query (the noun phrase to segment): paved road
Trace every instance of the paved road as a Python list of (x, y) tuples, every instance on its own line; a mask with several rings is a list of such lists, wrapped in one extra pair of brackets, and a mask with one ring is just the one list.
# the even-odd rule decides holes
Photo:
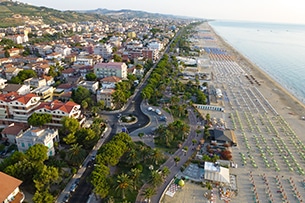
[[(199, 137), (197, 137), (196, 132), (195, 132), (197, 128), (197, 119), (192, 109), (190, 107), (188, 110), (189, 114), (189, 118), (190, 126), (191, 127), (189, 136), (183, 144), (182, 148), (178, 149), (160, 168), (162, 168), (166, 165), (170, 170), (171, 172), (167, 177), (164, 183), (159, 187), (158, 187), (156, 195), (154, 195), (151, 199), (151, 203), (156, 203), (160, 200), (168, 185), (175, 176), (180, 170), (180, 168), (188, 159), (193, 153), (194, 151), (191, 150), (192, 142), (193, 139), (197, 139), (197, 141), (199, 141)], [(146, 184), (145, 184), (140, 190), (136, 200), (136, 203), (146, 202), (143, 196), (142, 197), (143, 191), (150, 185)], [(183, 151), (181, 150), (186, 146), (190, 147), (185, 156)], [(174, 161), (174, 157), (177, 157), (175, 156), (179, 156), (180, 160), (177, 165), (177, 167)]]
[[(92, 154), (96, 154), (98, 149), (101, 147), (104, 142), (108, 142), (118, 131), (121, 126), (116, 124), (118, 124), (118, 115), (120, 114), (125, 115), (132, 114), (138, 117), (138, 122), (132, 125), (127, 126), (128, 132), (132, 132), (139, 128), (141, 128), (149, 124), (150, 120), (148, 116), (144, 114), (141, 110), (141, 105), (142, 101), (141, 92), (146, 85), (151, 73), (163, 56), (163, 54), (168, 52), (170, 46), (173, 41), (180, 33), (180, 30), (171, 41), (168, 45), (163, 53), (160, 58), (146, 74), (136, 89), (133, 95), (129, 99), (122, 109), (114, 111), (108, 112), (110, 111), (104, 111), (102, 115), (103, 119), (108, 120), (108, 129), (104, 136), (104, 138), (99, 140), (99, 141), (95, 147), (85, 160), (82, 167), (79, 170), (77, 174), (73, 176), (73, 177), (59, 196), (56, 202), (61, 203), (65, 195), (70, 193), (69, 192), (72, 184), (75, 182), (76, 178), (81, 178), (82, 176), (85, 180), (91, 173), (91, 169), (86, 171), (86, 167), (88, 163), (91, 159)], [(88, 197), (88, 191), (92, 191), (91, 187), (85, 181), (81, 181), (78, 187), (77, 192), (72, 193), (71, 202), (79, 203), (83, 203), (87, 201)], [(81, 190), (82, 195), (79, 194)]]

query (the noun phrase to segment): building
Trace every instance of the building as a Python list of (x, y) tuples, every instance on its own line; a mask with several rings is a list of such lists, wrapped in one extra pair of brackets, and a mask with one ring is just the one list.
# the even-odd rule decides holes
[(7, 80), (11, 80), (12, 78), (13, 77), (18, 75), (18, 74), (22, 69), (17, 68), (13, 67), (9, 67), (11, 68), (6, 68), (8, 69), (4, 70), (4, 74)]
[(89, 90), (93, 93), (95, 94), (99, 87), (99, 83), (96, 81), (79, 81), (81, 82), (77, 85), (80, 86), (81, 86)]
[(112, 46), (109, 44), (99, 44), (95, 46), (94, 49), (94, 54), (100, 55), (101, 56), (106, 59), (109, 59), (112, 55)]
[(69, 101), (65, 103), (58, 100), (55, 100), (51, 102), (41, 102), (37, 108), (35, 109), (35, 113), (45, 113), (50, 114), (52, 115), (52, 119), (51, 123), (46, 124), (52, 127), (61, 127), (61, 120), (65, 117), (73, 118), (77, 119), (80, 123), (81, 125), (85, 120), (85, 118), (82, 114), (80, 108), (82, 107), (74, 102), (70, 101)]
[(15, 92), (10, 92), (12, 93), (4, 94), (0, 95), (0, 125), (3, 120), (4, 120), (19, 121), (27, 123), (27, 120), (29, 116), (33, 113), (35, 109), (40, 103), (40, 97), (38, 97), (34, 94), (19, 95)]
[(229, 185), (230, 183), (230, 176), (229, 169), (221, 166), (220, 167), (219, 163), (205, 162), (204, 169), (204, 179), (207, 180), (222, 184)]
[(13, 84), (8, 84), (2, 89), (2, 93), (5, 94), (7, 94), (13, 92), (14, 92), (20, 95), (24, 95), (30, 93), (30, 87), (29, 85)]
[(32, 93), (33, 93), (37, 96), (39, 96), (41, 100), (52, 100), (53, 93), (55, 88), (51, 86), (43, 86), (39, 87), (33, 90)]
[(2, 172), (0, 172), (0, 181), (1, 179), (0, 188), (0, 202), (3, 203), (22, 203), (25, 197), (23, 193), (19, 190), (19, 186), (21, 185), (22, 181), (6, 174)]
[(24, 84), (29, 86), (32, 87), (36, 87), (34, 88), (45, 86), (47, 85), (46, 79), (42, 78), (29, 78), (25, 80), (24, 79)]
[(100, 80), (102, 87), (102, 89), (115, 89), (115, 85), (120, 82), (122, 81), (121, 78), (114, 76), (108, 76), (110, 77), (106, 77)]
[(16, 137), (23, 133), (24, 126), (20, 125), (15, 125), (17, 124), (13, 123), (3, 129), (1, 133), (3, 140), (7, 141), (11, 143), (16, 143)]
[(111, 62), (107, 63), (97, 63), (94, 67), (94, 73), (96, 74), (97, 78), (103, 78), (111, 76), (115, 76), (120, 78), (122, 79), (126, 79), (127, 77), (127, 66), (125, 63), (117, 62)]
[(30, 148), (32, 146), (36, 144), (41, 144), (47, 147), (48, 147), (48, 156), (53, 156), (55, 155), (54, 142), (59, 142), (58, 130), (56, 129), (50, 129), (48, 128), (44, 129), (36, 127), (31, 127), (23, 133), (16, 137), (17, 146), (19, 151), (24, 152)]
[(107, 108), (113, 109), (112, 108), (114, 107), (112, 95), (115, 91), (114, 89), (101, 89), (97, 91), (97, 102), (102, 100), (103, 101), (104, 101), (106, 109)]

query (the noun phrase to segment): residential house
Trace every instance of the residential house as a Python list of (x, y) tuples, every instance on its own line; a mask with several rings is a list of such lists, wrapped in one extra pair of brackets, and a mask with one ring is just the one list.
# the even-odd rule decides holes
[(76, 57), (76, 62), (75, 60), (74, 64), (81, 65), (92, 66), (93, 64), (93, 58), (89, 56), (86, 56), (80, 55)]
[(16, 123), (13, 123), (3, 129), (1, 133), (2, 137), (2, 139), (15, 144), (16, 142), (16, 137), (23, 133), (24, 126), (15, 124)]
[(54, 142), (59, 142), (58, 130), (56, 129), (52, 129), (48, 128), (44, 129), (36, 127), (31, 127), (18, 136), (16, 138), (17, 145), (18, 149), (18, 151), (23, 152), (27, 150), (32, 146), (36, 144), (41, 144), (49, 148), (48, 149), (47, 155), (50, 156), (54, 156), (55, 154)]
[(18, 74), (22, 69), (17, 68), (13, 67), (9, 67), (11, 68), (6, 68), (8, 69), (4, 70), (4, 74), (7, 80), (11, 80), (12, 78), (13, 77), (18, 75)]
[(115, 85), (120, 82), (122, 81), (122, 79), (118, 77), (114, 76), (108, 76), (110, 77), (106, 77), (100, 80), (102, 87), (102, 89), (115, 89)]
[(58, 60), (58, 61), (62, 59), (63, 57), (61, 53), (54, 52), (52, 53), (47, 55), (46, 59), (49, 60)]
[(27, 120), (34, 111), (36, 107), (40, 104), (40, 97), (38, 97), (34, 94), (31, 93), (26, 95), (19, 95), (15, 92), (10, 92), (12, 93), (2, 94), (0, 96), (0, 125), (2, 125), (6, 126), (14, 122), (22, 124), (27, 124)]
[(1, 90), (3, 94), (6, 94), (11, 92), (15, 92), (20, 95), (24, 95), (30, 93), (30, 86), (26, 85), (16, 84), (8, 84)]
[(78, 85), (79, 86), (81, 86), (89, 90), (93, 93), (95, 94), (99, 87), (99, 83), (96, 81), (80, 81)]
[(29, 41), (28, 36), (26, 35), (7, 35), (6, 38), (9, 39), (13, 40), (16, 44), (21, 44)]
[(92, 66), (81, 66), (83, 67), (79, 67), (78, 70), (79, 74), (84, 78), (82, 79), (86, 79), (86, 75), (89, 73), (93, 73), (94, 67)]
[(35, 95), (40, 97), (40, 99), (45, 101), (46, 100), (52, 100), (53, 94), (55, 88), (51, 86), (41, 86), (39, 87), (35, 88), (37, 89), (32, 90), (32, 93), (36, 94)]
[(94, 67), (94, 73), (96, 74), (97, 78), (103, 78), (111, 76), (116, 76), (120, 78), (125, 79), (127, 78), (127, 66), (125, 63), (115, 62), (110, 62), (108, 63), (97, 63)]
[(0, 89), (3, 89), (7, 84), (6, 85), (7, 80), (2, 78), (0, 78)]
[(113, 97), (112, 96), (115, 91), (114, 89), (101, 89), (97, 91), (97, 102), (102, 101), (104, 101), (105, 105), (106, 108), (110, 108), (110, 109), (114, 108), (113, 99)]
[(55, 82), (53, 77), (51, 76), (43, 75), (42, 78), (46, 80), (46, 85), (50, 86), (54, 84)]
[(94, 54), (100, 55), (101, 56), (106, 59), (109, 59), (112, 55), (112, 49), (113, 47), (109, 44), (99, 44), (95, 46), (94, 49)]
[(38, 76), (40, 76), (48, 74), (50, 69), (50, 65), (47, 63), (40, 63), (35, 66), (35, 70)]
[(63, 69), (62, 74), (63, 78), (68, 79), (66, 78), (70, 77), (74, 76), (77, 72), (76, 70), (72, 68), (69, 68), (64, 70)]
[(29, 78), (25, 80), (24, 79), (24, 84), (28, 86), (36, 88), (39, 87), (46, 86), (47, 84), (45, 79), (43, 78)]
[(71, 51), (72, 49), (66, 45), (62, 45), (58, 44), (60, 45), (56, 45), (54, 51), (61, 54), (61, 55), (65, 57), (71, 54)]
[(77, 119), (80, 123), (81, 124), (85, 121), (85, 117), (82, 114), (80, 109), (81, 107), (80, 105), (75, 103), (76, 102), (69, 101), (65, 103), (58, 100), (53, 100), (55, 101), (47, 102), (41, 102), (39, 106), (36, 108), (35, 112), (38, 113), (47, 113), (52, 115), (52, 122), (47, 124), (48, 126), (57, 127), (61, 127), (61, 120), (65, 117), (73, 118)]
[(19, 186), (21, 185), (22, 181), (13, 177), (2, 172), (0, 172), (0, 181), (1, 179), (0, 188), (0, 202), (3, 203), (19, 203), (23, 202), (25, 198), (24, 194), (20, 191)]

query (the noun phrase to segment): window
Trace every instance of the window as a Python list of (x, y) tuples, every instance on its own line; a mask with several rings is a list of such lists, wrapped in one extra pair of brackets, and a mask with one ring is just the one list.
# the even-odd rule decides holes
[(23, 143), (20, 144), (22, 145), (20, 146), (25, 147), (25, 144)]

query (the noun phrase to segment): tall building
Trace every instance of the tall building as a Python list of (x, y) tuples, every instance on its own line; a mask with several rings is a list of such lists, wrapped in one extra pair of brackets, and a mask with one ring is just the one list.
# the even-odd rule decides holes
[(117, 62), (111, 62), (107, 63), (97, 63), (94, 67), (94, 71), (95, 75), (99, 78), (103, 78), (111, 76), (115, 76), (120, 78), (122, 79), (126, 79), (127, 77), (127, 66), (125, 63)]

